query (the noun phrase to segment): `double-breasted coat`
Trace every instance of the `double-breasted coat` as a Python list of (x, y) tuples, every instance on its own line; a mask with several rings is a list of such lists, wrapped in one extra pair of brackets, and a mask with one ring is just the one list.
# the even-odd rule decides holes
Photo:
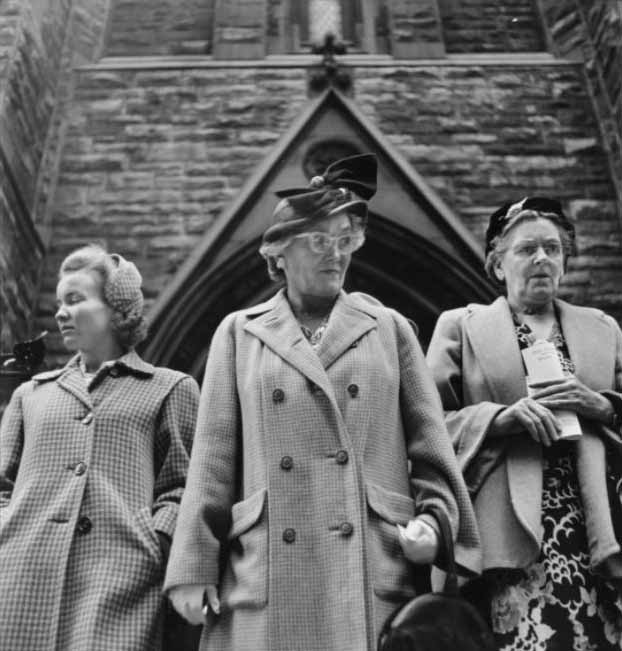
[(184, 374), (145, 363), (136, 353), (130, 352), (98, 373), (88, 388), (75, 357), (65, 368), (39, 374), (16, 390), (4, 414), (0, 430), (0, 650), (5, 651), (137, 651), (158, 649), (163, 601), (161, 590), (166, 563), (156, 531), (173, 536), (179, 504), (184, 487), (199, 394), (195, 380)]
[(223, 613), (204, 630), (201, 648), (222, 651), (358, 651), (375, 649), (380, 625), (398, 604), (413, 595), (413, 567), (402, 555), (395, 528), (434, 505), (446, 511), (451, 521), (463, 565), (477, 565), (479, 552), (473, 512), (443, 421), (440, 401), (412, 327), (405, 318), (363, 294), (339, 294), (318, 349), (311, 349), (282, 291), (266, 303), (229, 315), (216, 330), (208, 357), (189, 476), (167, 572), (165, 589), (184, 584), (219, 584)]
[[(526, 433), (510, 437), (486, 439), (492, 421), (502, 409), (527, 395), (525, 373), (509, 305), (503, 296), (489, 305), (472, 305), (443, 313), (439, 318), (426, 355), (446, 411), (446, 422), (460, 463), (474, 494), (474, 505), (480, 529), (485, 569), (499, 567), (526, 567), (537, 559), (542, 542), (541, 504), (542, 490), (542, 447)], [(591, 388), (609, 397), (620, 414), (622, 403), (622, 332), (614, 319), (599, 310), (577, 306), (558, 300), (556, 305), (561, 327), (578, 379)], [(585, 514), (592, 569), (608, 576), (611, 570), (609, 560), (619, 561), (620, 546), (615, 537), (610, 516), (606, 480), (605, 440), (620, 446), (620, 434), (592, 421), (580, 418), (583, 434), (576, 444), (577, 473)]]

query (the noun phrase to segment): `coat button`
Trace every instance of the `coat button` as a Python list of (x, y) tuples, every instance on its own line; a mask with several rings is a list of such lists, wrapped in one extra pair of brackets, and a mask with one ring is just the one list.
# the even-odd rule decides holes
[(272, 396), (273, 402), (278, 403), (283, 402), (285, 395), (282, 389), (276, 388), (273, 392)]
[(86, 415), (81, 421), (82, 424), (85, 425), (89, 425), (93, 420), (93, 414), (90, 412), (86, 414)]
[(80, 476), (84, 474), (86, 472), (87, 468), (86, 464), (84, 462), (80, 462), (75, 466), (74, 471), (75, 475)]
[(352, 398), (354, 398), (358, 396), (359, 392), (359, 388), (357, 384), (350, 384), (347, 389), (348, 392)]
[(354, 530), (353, 525), (349, 522), (343, 522), (340, 526), (340, 534), (345, 537), (351, 536)]
[(282, 535), (284, 542), (288, 543), (292, 543), (295, 541), (296, 537), (296, 533), (294, 529), (292, 528), (287, 528), (283, 531), (283, 535)]
[(309, 388), (312, 394), (317, 395), (321, 394), (322, 393), (322, 389), (316, 384), (312, 382), (309, 382)]
[(337, 464), (342, 465), (344, 465), (348, 463), (349, 457), (348, 452), (345, 450), (340, 450), (336, 453), (335, 457)]
[(85, 516), (81, 516), (78, 520), (76, 528), (77, 532), (81, 534), (87, 534), (91, 531), (92, 527), (92, 523), (90, 519)]
[(291, 456), (286, 455), (281, 458), (280, 465), (280, 467), (284, 470), (288, 471), (292, 469), (293, 465), (293, 460)]
[(120, 373), (119, 369), (115, 366), (112, 366), (109, 371), (109, 375), (113, 377), (117, 377), (121, 374)]

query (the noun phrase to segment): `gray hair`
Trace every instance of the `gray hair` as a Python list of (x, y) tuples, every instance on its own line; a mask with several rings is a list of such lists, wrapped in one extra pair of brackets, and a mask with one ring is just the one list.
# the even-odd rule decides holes
[(555, 213), (543, 212), (527, 209), (529, 210), (522, 210), (512, 217), (508, 222), (500, 234), (493, 239), (490, 244), (490, 250), (486, 258), (484, 267), (487, 275), (494, 283), (501, 287), (505, 286), (505, 282), (499, 280), (494, 272), (496, 266), (501, 258), (507, 250), (508, 235), (515, 226), (526, 221), (533, 221), (539, 218), (547, 219), (553, 223), (557, 228), (562, 246), (564, 261), (564, 270), (565, 270), (568, 257), (574, 252), (574, 246), (572, 238), (560, 220), (559, 216)]
[(141, 288), (142, 279), (134, 264), (115, 254), (109, 254), (100, 244), (89, 244), (70, 253), (60, 265), (59, 278), (66, 274), (81, 271), (91, 271), (96, 273), (102, 281), (102, 296), (105, 302), (113, 311), (111, 322), (113, 332), (120, 346), (125, 350), (130, 350), (147, 337), (147, 323), (143, 313), (143, 298)]
[(292, 237), (286, 237), (284, 239), (269, 243), (263, 243), (258, 251), (266, 261), (267, 265), (268, 274), (271, 280), (275, 282), (280, 282), (285, 280), (285, 272), (277, 266), (277, 259), (285, 248), (290, 244)]

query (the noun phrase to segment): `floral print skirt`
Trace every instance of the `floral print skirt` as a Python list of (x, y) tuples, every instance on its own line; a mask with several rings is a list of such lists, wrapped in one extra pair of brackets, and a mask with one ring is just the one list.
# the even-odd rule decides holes
[(607, 651), (622, 648), (622, 599), (614, 586), (591, 572), (584, 516), (574, 464), (574, 457), (570, 447), (553, 446), (545, 451), (542, 506), (544, 533), (543, 546), (539, 560), (523, 571), (492, 571), (485, 574), (486, 591), (489, 597), (491, 621), (499, 651)]

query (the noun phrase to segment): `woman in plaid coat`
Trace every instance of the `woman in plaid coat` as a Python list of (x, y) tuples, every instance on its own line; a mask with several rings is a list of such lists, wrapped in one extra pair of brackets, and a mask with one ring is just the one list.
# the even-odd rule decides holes
[(78, 354), (62, 369), (38, 374), (16, 390), (3, 417), (0, 433), (0, 650), (5, 651), (135, 651), (160, 649), (163, 599), (161, 589), (168, 550), (184, 485), (198, 399), (198, 386), (189, 376), (145, 363), (132, 349), (144, 333), (143, 305), (140, 275), (134, 265), (97, 247), (86, 247), (71, 254), (61, 266), (56, 317), (66, 346)]
[(471, 505), (444, 425), (440, 402), (410, 322), (365, 294), (346, 294), (341, 289), (352, 252), (362, 245), (368, 200), (375, 190), (375, 157), (364, 155), (335, 164), (311, 187), (277, 205), (274, 225), (265, 233), (263, 250), (271, 276), (285, 277), (287, 288), (265, 303), (227, 316), (211, 341), (189, 475), (164, 586), (177, 610), (194, 624), (205, 621), (202, 609), (204, 590), (206, 619), (201, 649), (219, 651), (374, 651), (381, 624), (397, 606), (413, 596), (416, 565), (434, 562), (438, 546), (434, 506), (444, 511), (451, 521), (462, 565), (478, 568), (478, 540)]

